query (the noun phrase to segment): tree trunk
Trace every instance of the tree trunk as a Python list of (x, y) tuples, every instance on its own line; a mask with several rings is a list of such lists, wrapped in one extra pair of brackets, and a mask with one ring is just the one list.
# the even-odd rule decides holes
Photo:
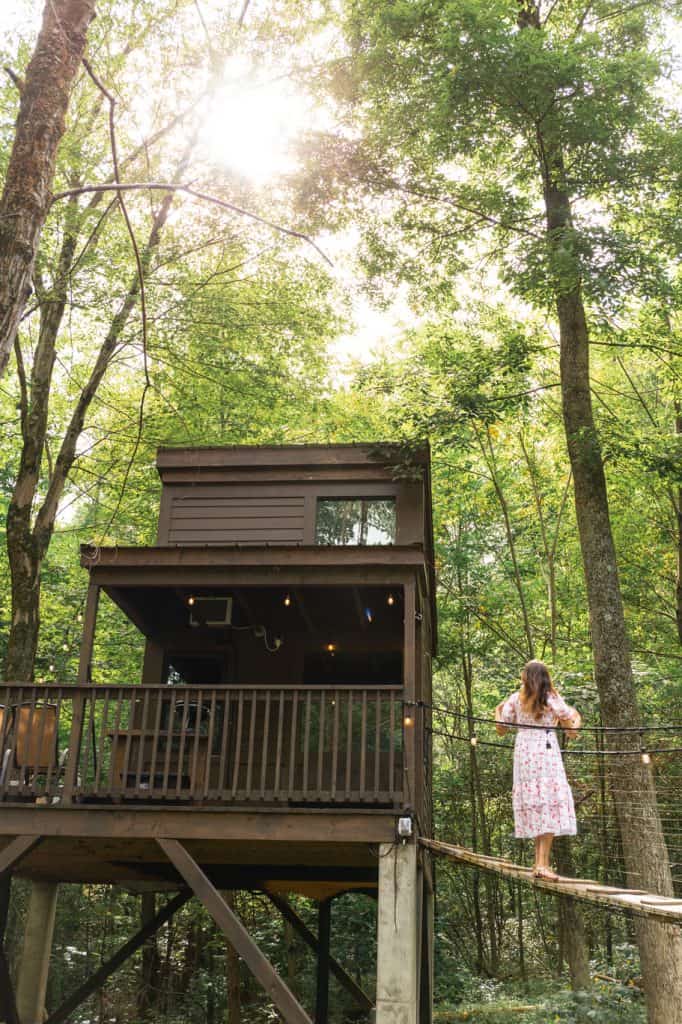
[(33, 55), (26, 71), (25, 80), (20, 86), (21, 97), (14, 141), (0, 204), (0, 375), (4, 372), (13, 346), (19, 322), (32, 288), (33, 269), (41, 233), (49, 208), (58, 146), (65, 129), (65, 119), (72, 87), (85, 50), (87, 29), (94, 14), (96, 0), (50, 0), (45, 5), (42, 25)]
[[(21, 394), (22, 453), (7, 516), (7, 544), (12, 583), (12, 612), (5, 666), (5, 679), (30, 682), (34, 676), (40, 621), (40, 589), (42, 566), (53, 532), (59, 504), (76, 456), (77, 446), (91, 404), (104, 377), (139, 297), (140, 281), (137, 273), (132, 279), (121, 306), (112, 320), (87, 381), (75, 404), (50, 476), (45, 497), (33, 521), (34, 507), (40, 482), (47, 432), (50, 395), (57, 340), (67, 302), (67, 282), (77, 244), (79, 225), (71, 221), (67, 225), (50, 302), (41, 306), (40, 330), (30, 377), (27, 381), (19, 344), (15, 346)], [(169, 193), (160, 204), (141, 255), (143, 274), (147, 272), (172, 206), (173, 195)], [(185, 174), (191, 154), (189, 145), (175, 171), (174, 180)]]
[[(559, 896), (557, 900), (558, 908), (559, 947), (568, 964), (571, 986), (574, 991), (591, 988), (591, 979), (589, 964), (589, 952), (585, 932), (583, 916), (575, 900), (569, 897)], [(560, 874), (575, 877), (575, 867), (569, 837), (560, 837), (555, 845), (555, 858), (557, 868)]]
[[(673, 503), (675, 507), (675, 519), (677, 542), (677, 576), (675, 580), (675, 621), (677, 625), (677, 638), (682, 644), (682, 487), (678, 487)], [(679, 438), (682, 433), (682, 411), (679, 401), (675, 401), (675, 432)]]
[[(595, 675), (604, 726), (630, 729), (640, 723), (613, 538), (602, 454), (591, 403), (589, 355), (589, 333), (582, 294), (580, 261), (576, 255), (571, 201), (567, 186), (560, 130), (549, 117), (534, 128), (544, 200), (549, 257), (559, 329), (561, 387), (563, 419), (574, 484), (574, 497), (589, 610)], [(636, 733), (606, 734), (612, 749), (633, 749), (633, 755), (607, 757), (629, 886), (673, 896), (673, 883), (651, 770), (635, 755), (638, 749)], [(641, 919), (636, 926), (650, 1024), (682, 1024), (682, 936), (677, 928)], [(542, 23), (537, 0), (519, 0), (519, 29), (538, 32)]]
[[(142, 947), (142, 959), (140, 984), (137, 1003), (137, 1012), (140, 1019), (148, 1015), (155, 1004), (155, 994), (159, 986), (160, 959), (157, 943), (156, 935), (152, 935)], [(141, 925), (146, 925), (152, 920), (156, 912), (156, 901), (154, 893), (142, 893), (141, 898)]]
[[(226, 975), (227, 997), (227, 1024), (241, 1024), (241, 1002), (240, 963), (238, 954), (232, 945), (228, 943), (226, 950)], [(235, 903), (233, 891), (223, 892), (224, 899), (230, 908), (234, 909)]]
[[(609, 512), (608, 498), (602, 456), (591, 404), (589, 360), (589, 335), (579, 282), (564, 292), (557, 287), (556, 304), (560, 330), (560, 365), (564, 424), (574, 481), (574, 494), (590, 617), (595, 674), (604, 724), (608, 727), (632, 727), (640, 724)], [(629, 885), (665, 895), (673, 895), (671, 870), (659, 815), (651, 770), (636, 755), (608, 757)], [(682, 937), (676, 928), (643, 920), (636, 925), (651, 1024), (682, 1024)], [(544, 184), (549, 239), (551, 245), (561, 245), (571, 228), (570, 200), (556, 180), (564, 172), (560, 155), (554, 155)], [(618, 749), (637, 749), (637, 741), (627, 733), (608, 740)]]

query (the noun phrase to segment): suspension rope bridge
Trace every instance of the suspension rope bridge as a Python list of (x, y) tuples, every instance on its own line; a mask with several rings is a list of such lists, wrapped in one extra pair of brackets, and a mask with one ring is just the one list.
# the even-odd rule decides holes
[[(651, 825), (651, 788), (637, 788), (620, 781), (613, 758), (638, 757), (649, 772), (657, 768), (657, 822), (661, 826), (676, 889), (682, 886), (682, 877), (673, 870), (682, 867), (682, 757), (682, 743), (675, 738), (682, 733), (682, 722), (621, 727), (583, 725), (578, 733), (593, 736), (594, 747), (565, 748), (561, 753), (573, 756), (568, 773), (579, 818), (579, 839), (575, 849), (577, 858), (600, 860), (612, 875), (623, 877), (621, 838), (613, 804), (617, 797), (627, 798), (628, 819), (644, 828)], [(570, 897), (616, 911), (625, 912), (671, 924), (682, 925), (682, 897), (666, 895), (618, 884), (603, 884), (592, 879), (560, 876), (556, 879), (534, 876), (533, 869), (500, 855), (468, 848), (465, 844), (422, 837), (421, 845), (446, 861), (468, 865), (557, 895)], [(431, 736), (445, 742), (449, 755), (476, 758), (477, 747), (502, 749), (512, 754), (514, 743), (485, 739), (485, 730), (497, 725), (494, 719), (439, 704), (418, 701), (405, 703), (410, 707), (422, 709), (431, 719), (427, 729)], [(481, 776), (498, 783), (497, 790), (484, 789), (484, 796), (495, 801), (506, 800), (511, 811), (511, 755), (501, 773), (488, 756), (476, 766)], [(510, 728), (562, 732), (562, 726), (514, 725)], [(502, 846), (512, 829), (496, 829), (498, 846)], [(593, 757), (597, 765), (593, 776), (587, 766)], [(594, 813), (589, 807), (594, 798), (599, 803)]]

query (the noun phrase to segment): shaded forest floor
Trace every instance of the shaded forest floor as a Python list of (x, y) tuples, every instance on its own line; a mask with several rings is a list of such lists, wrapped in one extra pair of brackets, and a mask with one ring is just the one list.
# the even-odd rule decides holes
[(452, 1008), (436, 1007), (434, 1014), (434, 1024), (458, 1024), (463, 1021), (484, 1024), (644, 1024), (646, 1017), (644, 1002), (641, 991), (632, 985), (609, 982), (596, 984), (593, 991), (572, 993), (559, 984), (536, 980), (524, 985), (513, 983), (479, 982), (478, 998), (472, 991), (472, 997)]

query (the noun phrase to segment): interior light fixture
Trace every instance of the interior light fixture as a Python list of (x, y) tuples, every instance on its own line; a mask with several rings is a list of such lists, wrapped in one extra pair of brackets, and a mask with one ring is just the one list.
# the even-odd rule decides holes
[(292, 600), (289, 594), (287, 593), (284, 598), (283, 602), (285, 607), (290, 607), (292, 603)]
[(195, 603), (195, 597), (192, 595), (190, 595), (187, 601), (188, 606), (193, 606)]
[(368, 623), (372, 623), (373, 619), (373, 614), (371, 609), (366, 607), (365, 612), (365, 616), (367, 620)]
[(403, 722), (404, 726), (409, 727), (413, 726), (413, 718), (409, 715), (405, 715)]
[(326, 644), (326, 650), (330, 653), (334, 653), (336, 650), (336, 646), (335, 644), (330, 642), (331, 643)]
[(389, 594), (387, 598), (387, 604), (392, 607), (395, 603), (395, 598), (393, 594)]

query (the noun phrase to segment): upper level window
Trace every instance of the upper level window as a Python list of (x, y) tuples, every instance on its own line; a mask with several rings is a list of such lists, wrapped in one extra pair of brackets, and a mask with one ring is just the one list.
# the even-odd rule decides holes
[(343, 499), (317, 499), (316, 543), (324, 545), (387, 545), (395, 542), (396, 526), (396, 506), (395, 499), (355, 498)]

